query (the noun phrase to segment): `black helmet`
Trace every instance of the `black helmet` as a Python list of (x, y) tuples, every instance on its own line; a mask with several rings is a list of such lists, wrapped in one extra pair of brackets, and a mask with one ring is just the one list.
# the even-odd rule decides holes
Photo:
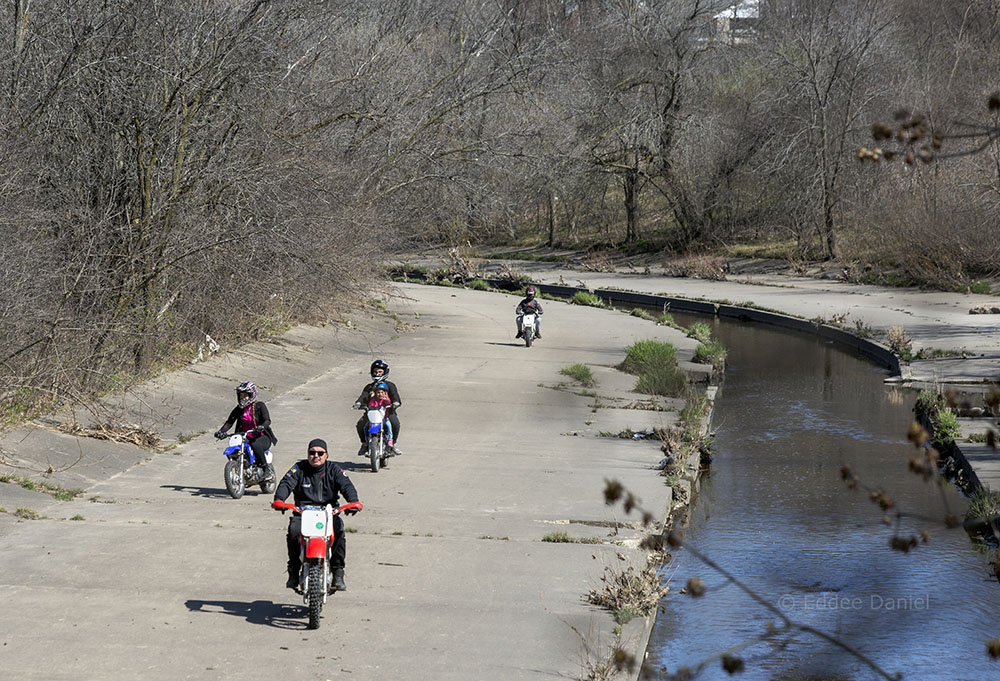
[[(370, 374), (373, 380), (380, 378), (385, 378), (389, 372), (389, 366), (385, 361), (378, 359), (371, 364), (370, 370)], [(377, 369), (381, 369), (383, 373), (377, 377), (375, 373)]]
[[(235, 390), (237, 393), (237, 400), (240, 407), (244, 408), (256, 401), (258, 396), (258, 387), (252, 382), (246, 381), (236, 386)], [(241, 398), (241, 393), (248, 394), (249, 398)]]
[(528, 299), (534, 299), (536, 295), (536, 291), (534, 286), (529, 285), (526, 289), (525, 294)]

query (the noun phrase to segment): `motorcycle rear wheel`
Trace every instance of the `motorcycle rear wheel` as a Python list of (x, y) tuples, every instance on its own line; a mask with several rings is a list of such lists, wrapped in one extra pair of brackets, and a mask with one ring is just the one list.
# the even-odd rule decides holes
[(381, 461), (381, 455), (380, 450), (382, 445), (382, 441), (381, 437), (373, 437), (369, 439), (369, 455), (371, 471), (377, 473), (379, 469)]
[(325, 595), (324, 590), (324, 562), (320, 560), (314, 560), (308, 564), (308, 604), (309, 618), (308, 629), (318, 629), (322, 609)]
[(242, 473), (240, 469), (239, 461), (231, 459), (225, 465), (224, 473), (226, 488), (230, 495), (235, 499), (240, 499), (243, 495), (245, 491), (245, 484)]

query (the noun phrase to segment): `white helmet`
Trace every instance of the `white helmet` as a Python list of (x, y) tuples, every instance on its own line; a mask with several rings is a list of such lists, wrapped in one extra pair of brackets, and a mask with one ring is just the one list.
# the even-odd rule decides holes
[[(244, 408), (258, 400), (258, 388), (252, 381), (245, 381), (236, 387), (238, 405), (243, 408)], [(249, 395), (249, 397), (243, 397), (241, 394)]]

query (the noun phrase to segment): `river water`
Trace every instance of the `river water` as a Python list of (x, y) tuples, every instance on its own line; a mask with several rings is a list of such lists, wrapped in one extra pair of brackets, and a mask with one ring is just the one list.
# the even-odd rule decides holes
[[(717, 430), (714, 461), (693, 506), (685, 540), (797, 623), (824, 631), (871, 659), (890, 674), (901, 673), (905, 679), (1000, 679), (1000, 661), (990, 661), (985, 642), (1000, 635), (1000, 590), (985, 551), (977, 550), (964, 531), (945, 529), (942, 518), (950, 511), (961, 518), (967, 503), (956, 489), (939, 490), (908, 471), (908, 457), (915, 451), (905, 438), (916, 394), (883, 386), (887, 372), (822, 340), (757, 324), (715, 319), (712, 334), (729, 348), (728, 366), (712, 424)], [(781, 623), (773, 614), (685, 549), (678, 549), (666, 570), (671, 592), (663, 599), (648, 649), (651, 678), (664, 678), (685, 666), (694, 669), (707, 658), (765, 635), (768, 622)], [(717, 660), (708, 664), (696, 678), (798, 681), (883, 679), (855, 655), (812, 634), (802, 631), (753, 644), (736, 654), (744, 660), (745, 670), (731, 677)], [(899, 528), (905, 537), (929, 529), (931, 540), (906, 554), (889, 548), (892, 529), (881, 523), (882, 513), (862, 491), (852, 491), (840, 480), (840, 467), (850, 464), (865, 483), (890, 493), (907, 516)], [(701, 578), (708, 588), (700, 599), (680, 592), (691, 577)]]

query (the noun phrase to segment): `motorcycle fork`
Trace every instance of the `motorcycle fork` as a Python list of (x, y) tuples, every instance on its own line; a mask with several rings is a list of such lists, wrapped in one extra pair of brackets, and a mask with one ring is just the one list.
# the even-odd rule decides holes
[(300, 589), (307, 600), (308, 598), (308, 582), (309, 566), (311, 561), (322, 561), (324, 566), (323, 572), (324, 578), (323, 590), (325, 603), (327, 590), (332, 580), (332, 571), (331, 566), (333, 540), (327, 542), (325, 554), (325, 558), (307, 558), (305, 545), (306, 539), (300, 535), (300, 574), (299, 581)]

